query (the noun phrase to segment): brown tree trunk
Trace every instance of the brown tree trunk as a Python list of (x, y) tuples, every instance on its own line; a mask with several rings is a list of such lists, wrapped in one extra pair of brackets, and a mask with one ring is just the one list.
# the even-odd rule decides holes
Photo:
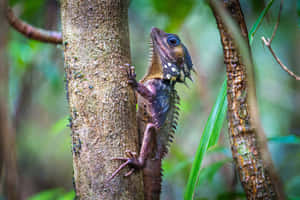
[(8, 106), (8, 70), (9, 72), (8, 64), (6, 58), (6, 46), (8, 38), (8, 34), (7, 30), (8, 26), (4, 14), (5, 14), (6, 2), (1, 0), (0, 3), (0, 36), (1, 34), (0, 41), (0, 181), (1, 179), (0, 186), (1, 186), (0, 193), (3, 188), (3, 193), (6, 198), (10, 200), (19, 200), (18, 183), (18, 178), (16, 158), (15, 130), (12, 125), (12, 121), (9, 113)]
[(132, 89), (128, 86), (126, 72), (119, 66), (130, 62), (130, 56), (128, 26), (128, 0), (97, 0), (91, 1), (61, 0), (61, 12), (67, 88), (71, 118), (73, 162), (74, 170), (74, 179), (77, 198), (82, 199), (143, 199), (143, 190), (142, 177), (140, 172), (125, 178), (121, 175), (117, 176), (111, 182), (106, 182), (114, 170), (119, 166), (120, 162), (111, 160), (112, 157), (124, 156), (126, 149), (138, 152), (138, 139), (135, 115), (135, 98)]
[[(224, 0), (222, 4), (218, 5), (215, 1), (211, 0), (211, 4), (214, 12), (220, 33), (227, 73), (227, 88), (228, 110), (228, 124), (232, 153), (239, 176), (241, 182), (248, 199), (284, 199), (284, 194), (276, 173), (274, 171), (272, 161), (268, 151), (264, 133), (261, 128), (258, 117), (257, 112), (253, 112), (255, 105), (249, 105), (257, 100), (250, 99), (255, 98), (254, 89), (254, 85), (251, 68), (253, 71), (248, 38), (248, 32), (242, 11), (238, 0)], [(229, 22), (226, 23), (226, 15), (221, 15), (222, 5), (237, 26), (237, 31), (241, 38), (239, 39), (235, 37), (233, 27), (229, 26)], [(243, 54), (243, 46), (237, 44), (244, 42), (244, 48), (248, 49), (248, 55)], [(247, 55), (247, 63), (245, 57)]]

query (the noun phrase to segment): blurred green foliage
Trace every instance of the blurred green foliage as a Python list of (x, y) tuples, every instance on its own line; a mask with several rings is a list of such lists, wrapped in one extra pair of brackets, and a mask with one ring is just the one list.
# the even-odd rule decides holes
[(284, 144), (300, 144), (300, 137), (298, 137), (294, 135), (288, 135), (286, 136), (278, 136), (270, 137), (267, 139), (271, 142), (274, 142)]
[[(197, 159), (201, 160), (195, 173), (198, 182), (195, 186), (194, 199), (221, 199), (244, 198), (240, 184), (231, 186), (234, 181), (233, 167), (230, 161), (230, 151), (226, 125), (221, 130), (220, 122), (215, 116), (208, 119), (211, 109), (219, 94), (219, 88), (224, 78), (225, 71), (219, 35), (213, 15), (205, 1), (187, 0), (177, 1), (165, 0), (167, 1), (152, 0), (144, 1), (132, 0), (129, 11), (129, 19), (132, 62), (136, 67), (138, 78), (142, 77), (147, 67), (149, 33), (152, 26), (158, 27), (178, 34), (190, 51), (198, 76), (194, 75), (195, 83), (189, 83), (190, 88), (178, 84), (177, 88), (181, 97), (181, 114), (175, 141), (171, 146), (170, 153), (163, 162), (164, 175), (162, 199), (182, 199), (187, 186), (192, 164)], [(10, 29), (6, 49), (10, 72), (9, 76), (10, 106), (11, 115), (15, 115), (17, 105), (21, 102), (23, 106), (20, 124), (17, 130), (18, 162), (23, 199), (72, 199), (75, 192), (65, 192), (72, 190), (72, 162), (70, 130), (67, 126), (68, 107), (64, 87), (64, 76), (62, 51), (60, 47), (29, 40)], [(241, 1), (248, 27), (253, 27), (252, 31), (255, 35), (251, 45), (254, 61), (256, 66), (257, 92), (262, 123), (270, 141), (269, 146), (277, 169), (284, 183), (286, 191), (291, 199), (299, 198), (300, 176), (300, 159), (294, 159), (300, 156), (299, 140), (300, 132), (299, 122), (300, 118), (299, 84), (281, 70), (268, 51), (261, 46), (260, 37), (265, 36), (270, 36), (277, 18), (279, 1), (269, 0), (265, 6), (263, 1)], [(295, 1), (289, 0), (284, 2), (280, 25), (272, 46), (280, 58), (294, 71), (299, 74), (299, 44), (299, 3), (295, 7)], [(27, 0), (11, 0), (10, 4), (14, 6), (17, 15), (34, 25), (54, 30), (59, 29), (59, 2), (54, 0), (43, 1)], [(213, 134), (214, 142), (201, 138), (207, 122), (211, 120), (217, 120), (219, 124), (214, 132), (222, 135)], [(200, 140), (205, 140), (207, 153), (195, 157)], [(263, 14), (263, 9), (271, 3), (272, 7), (266, 8), (267, 14)], [(23, 87), (26, 82), (30, 87)], [(24, 80), (29, 77), (29, 83)]]
[(197, 187), (198, 187), (206, 181), (212, 182), (213, 178), (221, 168), (223, 165), (229, 162), (233, 162), (232, 161), (231, 159), (223, 159), (225, 160), (217, 161), (211, 164), (206, 167), (205, 167), (200, 170), (197, 182)]
[(165, 28), (164, 27), (165, 31), (172, 32), (176, 30), (182, 25), (186, 18), (191, 12), (191, 10), (195, 7), (196, 1), (197, 0), (188, 0), (182, 1), (166, 0), (163, 1), (159, 0), (151, 0), (151, 2), (154, 8), (158, 14), (160, 14), (164, 15), (168, 17), (168, 22)]
[(300, 4), (299, 0), (297, 2), (297, 7), (298, 21), (298, 28), (300, 28)]
[(30, 197), (28, 200), (62, 200), (73, 200), (75, 197), (75, 193), (74, 191), (66, 192), (62, 189), (49, 189), (51, 190), (47, 190), (34, 195), (35, 196)]

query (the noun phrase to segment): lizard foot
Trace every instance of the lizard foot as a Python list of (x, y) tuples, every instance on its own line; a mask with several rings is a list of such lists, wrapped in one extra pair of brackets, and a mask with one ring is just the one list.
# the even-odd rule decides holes
[(126, 151), (125, 153), (127, 157), (120, 157), (112, 158), (112, 160), (118, 160), (125, 161), (124, 163), (120, 165), (118, 169), (114, 171), (110, 178), (106, 181), (108, 182), (112, 180), (120, 171), (128, 165), (128, 166), (132, 167), (132, 169), (124, 175), (126, 177), (131, 175), (135, 170), (140, 168), (142, 167), (139, 161), (138, 162), (138, 157), (136, 152)]
[(136, 79), (135, 67), (130, 65), (131, 64), (125, 64), (125, 68), (124, 66), (121, 66), (121, 68), (125, 69), (128, 77), (128, 84), (129, 84), (133, 87), (137, 87), (138, 85), (138, 83)]

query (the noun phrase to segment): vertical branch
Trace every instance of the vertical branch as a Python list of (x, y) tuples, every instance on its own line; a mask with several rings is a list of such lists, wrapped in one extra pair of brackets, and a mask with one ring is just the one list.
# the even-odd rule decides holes
[[(4, 172), (3, 174), (0, 174), (2, 181), (3, 179), (3, 184), (4, 194), (7, 199), (12, 200), (18, 200), (19, 198), (18, 178), (16, 156), (16, 137), (15, 130), (12, 126), (11, 120), (10, 120), (7, 107), (7, 102), (0, 100), (0, 145), (1, 145), (0, 149), (1, 169), (1, 173)], [(4, 177), (2, 180), (2, 176)]]
[(130, 63), (129, 35), (128, 30), (128, 0), (96, 0), (92, 1), (62, 0), (61, 4), (63, 39), (68, 98), (70, 107), (72, 138), (73, 163), (76, 194), (79, 199), (143, 199), (143, 188), (141, 172), (136, 173), (129, 177), (116, 176), (110, 183), (105, 182), (120, 163), (111, 161), (111, 158), (124, 156), (125, 150), (138, 151), (138, 139), (135, 115), (135, 100), (133, 90), (128, 86), (126, 72), (119, 67), (125, 63)]
[(0, 22), (1, 26), (0, 33), (1, 37), (0, 38), (0, 174), (1, 186), (3, 186), (3, 192), (6, 198), (10, 200), (18, 200), (19, 198), (18, 178), (16, 158), (16, 138), (15, 131), (13, 127), (8, 108), (8, 71), (9, 73), (8, 64), (6, 58), (6, 46), (8, 38), (7, 31), (8, 25), (3, 14), (5, 13), (4, 10), (6, 6), (6, 1), (0, 1)]
[[(274, 172), (273, 165), (268, 152), (267, 145), (264, 134), (260, 126), (258, 116), (256, 105), (255, 91), (253, 79), (252, 59), (249, 49), (248, 32), (240, 5), (238, 0), (224, 0), (223, 5), (210, 1), (216, 19), (222, 42), (224, 55), (224, 61), (226, 65), (227, 73), (227, 88), (228, 110), (228, 122), (232, 154), (239, 173), (239, 177), (248, 199), (284, 199), (284, 195), (280, 186), (277, 176)], [(237, 28), (235, 33), (234, 27), (230, 26), (226, 19), (224, 8)], [(235, 37), (238, 33), (239, 37)], [(243, 45), (238, 44), (243, 42)]]
[(13, 125), (16, 131), (17, 134), (18, 132), (22, 122), (26, 117), (26, 114), (30, 105), (31, 99), (32, 99), (33, 87), (32, 81), (34, 77), (33, 75), (34, 73), (34, 68), (32, 67), (30, 67), (23, 75), (20, 86), (20, 91), (17, 98), (14, 108), (13, 115)]

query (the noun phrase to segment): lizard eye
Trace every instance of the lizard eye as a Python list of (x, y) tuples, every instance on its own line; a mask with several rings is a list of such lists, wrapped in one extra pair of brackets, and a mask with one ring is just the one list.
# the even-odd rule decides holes
[(167, 41), (169, 45), (174, 47), (179, 45), (180, 43), (180, 42), (179, 38), (173, 35), (169, 35), (167, 39)]

